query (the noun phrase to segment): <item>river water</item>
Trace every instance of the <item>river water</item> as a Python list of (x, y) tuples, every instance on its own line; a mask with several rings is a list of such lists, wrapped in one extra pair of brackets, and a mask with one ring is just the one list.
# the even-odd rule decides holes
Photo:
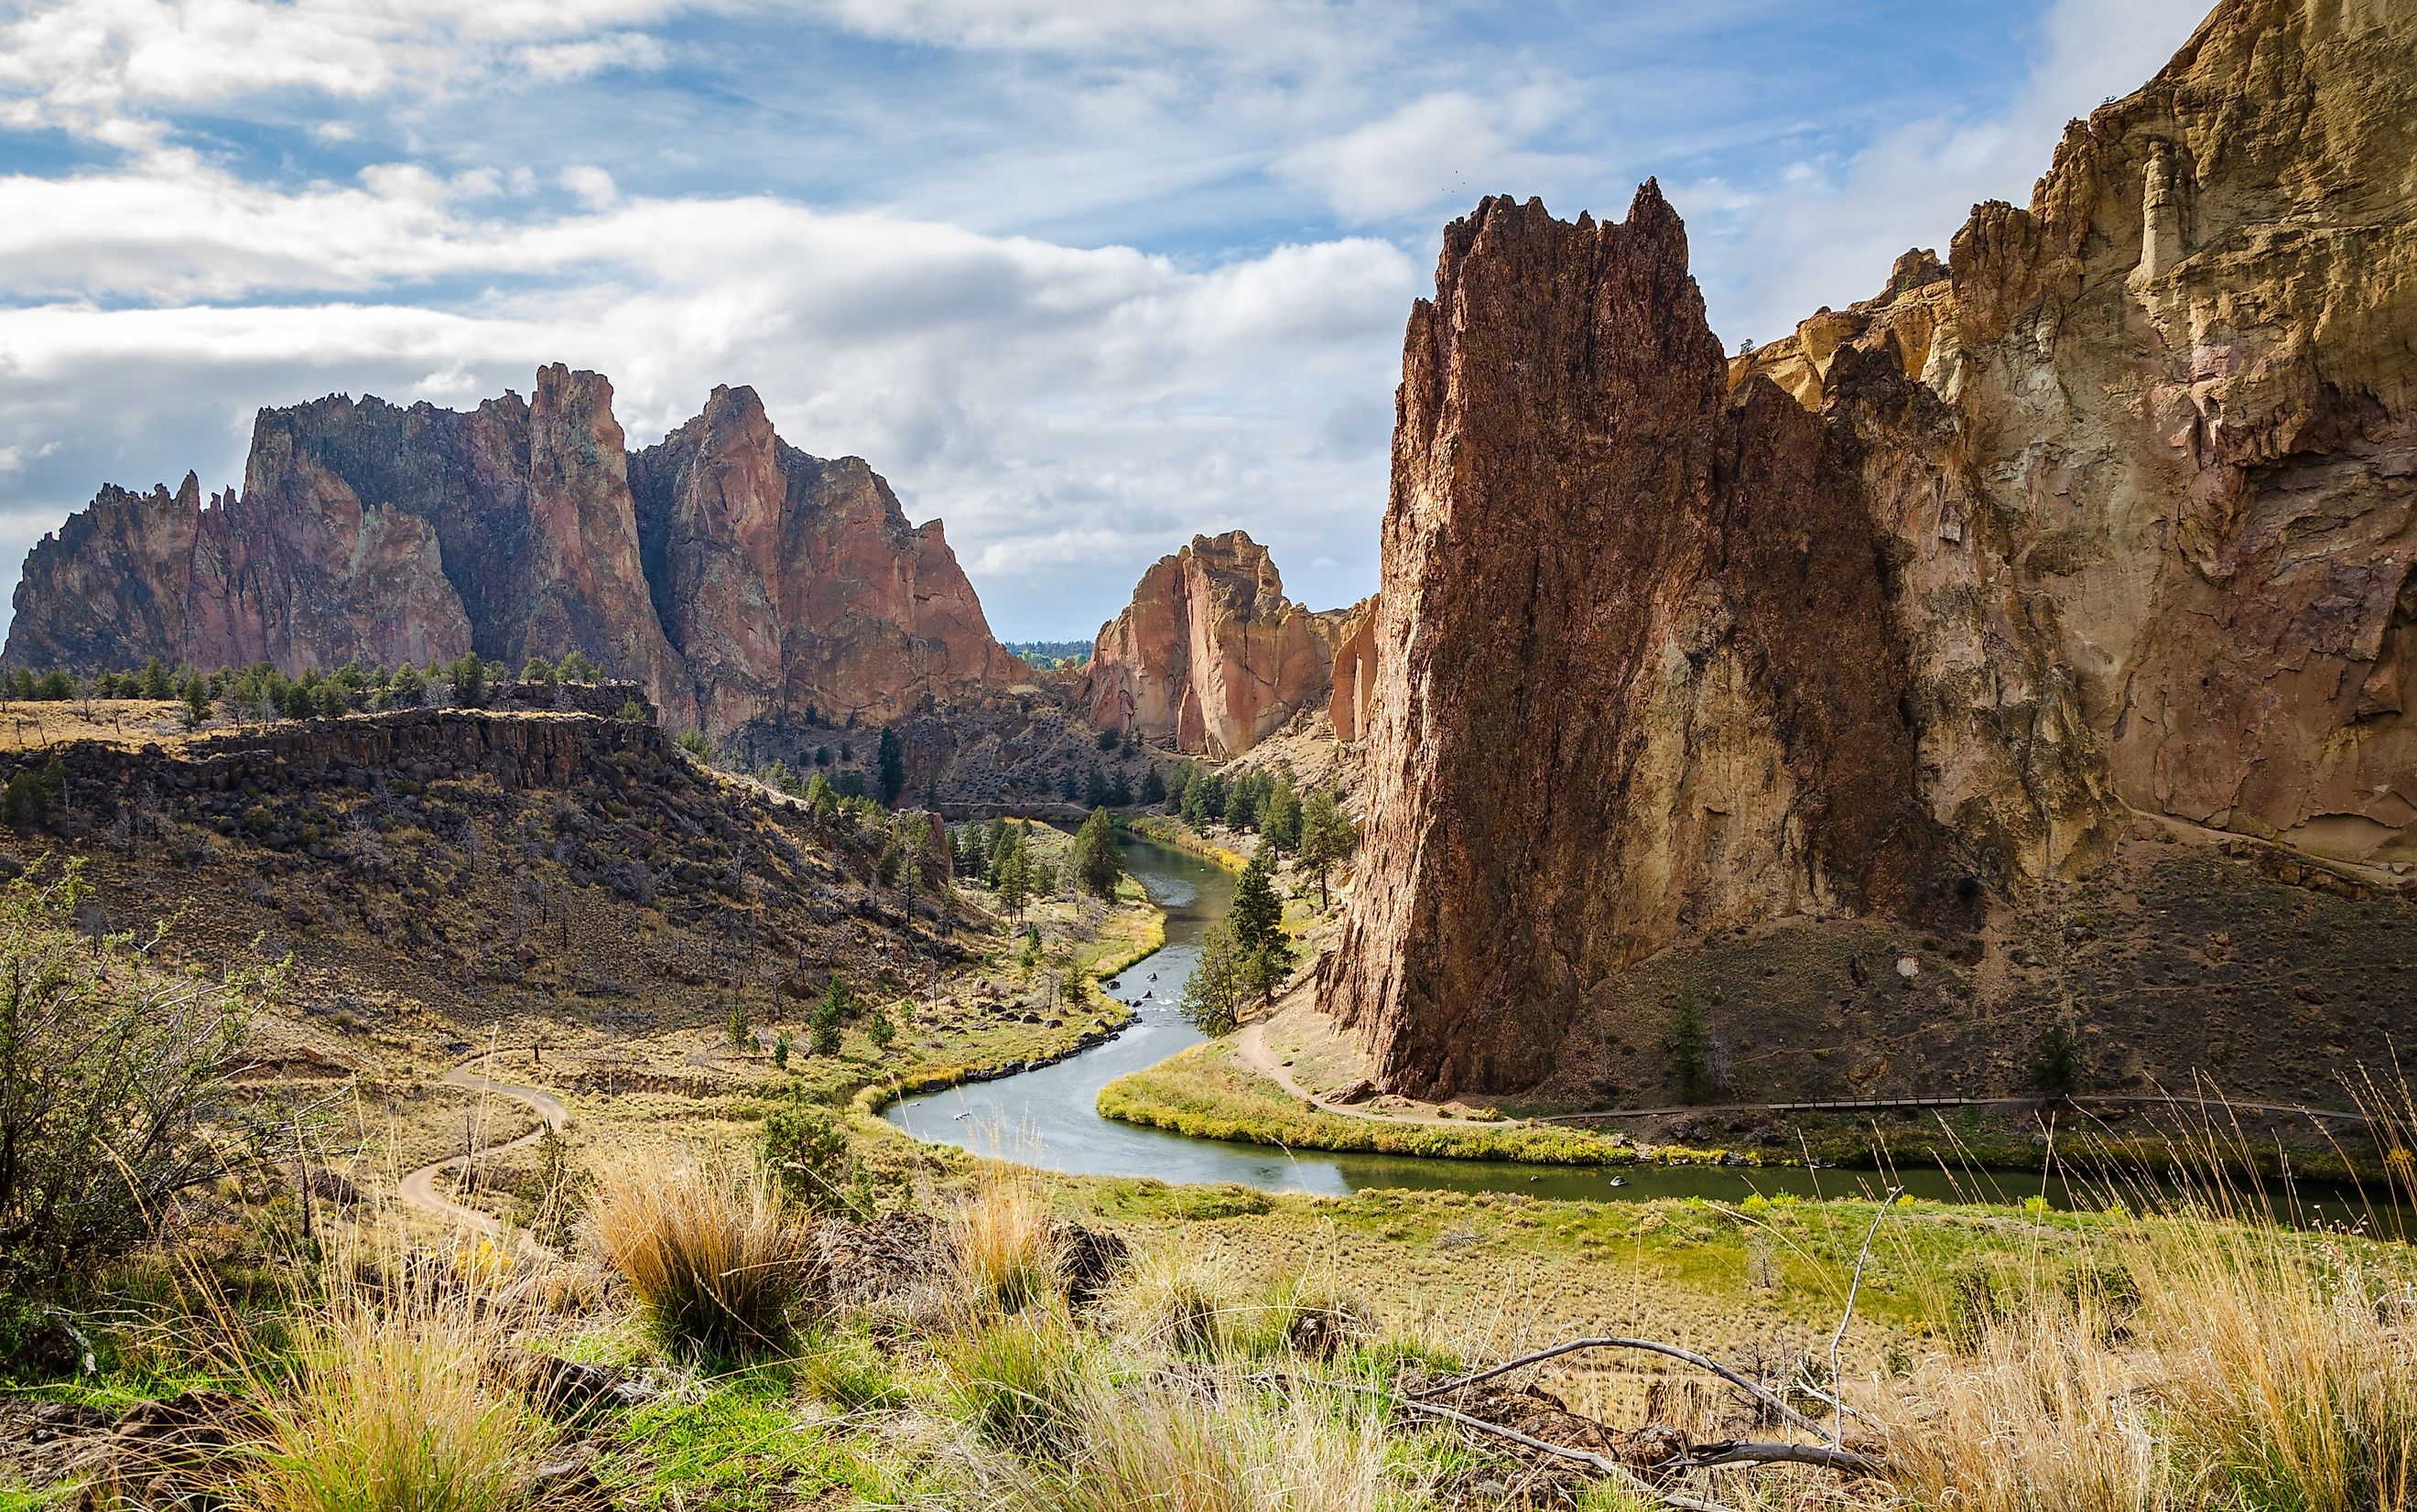
[(1755, 1193), (1838, 1197), (1902, 1185), (1915, 1196), (1932, 1200), (2014, 1202), (2040, 1193), (2060, 1207), (2074, 1201), (2060, 1181), (2043, 1184), (2037, 1174), (1908, 1171), (1886, 1178), (1870, 1172), (1635, 1165), (1602, 1168), (1287, 1151), (1261, 1145), (1201, 1139), (1105, 1120), (1095, 1110), (1096, 1094), (1109, 1081), (1167, 1057), (1203, 1038), (1176, 1006), (1206, 930), (1223, 916), (1234, 891), (1232, 874), (1188, 853), (1137, 837), (1124, 839), (1126, 864), (1166, 915), (1166, 945), (1104, 986), (1114, 996), (1138, 1004), (1136, 1020), (1118, 1037), (1059, 1063), (1017, 1075), (918, 1096), (891, 1105), (884, 1116), (916, 1137), (1072, 1173), (1151, 1177), (1173, 1183), (1238, 1183), (1261, 1189), (1336, 1194), (1375, 1187), (1510, 1191), (1554, 1199), (1634, 1200), (1693, 1195), (1736, 1202)]

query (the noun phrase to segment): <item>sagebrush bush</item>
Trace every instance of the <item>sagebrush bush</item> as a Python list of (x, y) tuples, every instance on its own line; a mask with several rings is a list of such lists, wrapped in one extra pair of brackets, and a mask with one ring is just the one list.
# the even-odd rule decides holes
[(758, 1166), (724, 1161), (617, 1172), (603, 1182), (595, 1199), (592, 1224), (600, 1249), (631, 1287), (651, 1323), (664, 1338), (711, 1360), (738, 1360), (785, 1347), (816, 1287), (809, 1234), (783, 1213), (778, 1184)]

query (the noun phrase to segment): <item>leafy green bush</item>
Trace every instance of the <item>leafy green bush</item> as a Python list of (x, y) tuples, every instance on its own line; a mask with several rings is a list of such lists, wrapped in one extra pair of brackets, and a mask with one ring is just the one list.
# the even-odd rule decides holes
[(236, 974), (222, 983), (157, 969), (126, 935), (87, 942), (72, 927), (89, 890), (78, 860), (42, 881), (22, 876), (0, 888), (0, 1284), (14, 1285), (147, 1236), (181, 1193), (228, 1172), (239, 1153), (232, 1142), (204, 1133), (221, 1111), (222, 1066), (236, 1051), (251, 1015), (279, 988), (282, 970)]

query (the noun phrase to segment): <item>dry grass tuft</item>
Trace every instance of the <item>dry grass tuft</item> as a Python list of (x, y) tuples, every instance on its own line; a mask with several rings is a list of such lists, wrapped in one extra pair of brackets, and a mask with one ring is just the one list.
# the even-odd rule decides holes
[(950, 1214), (949, 1230), (956, 1263), (958, 1300), (970, 1315), (1012, 1314), (1037, 1303), (1063, 1295), (1047, 1192), (1030, 1172), (1015, 1167), (995, 1164), (984, 1169), (977, 1186)]
[(492, 1366), (512, 1299), (463, 1278), (452, 1265), (425, 1263), (387, 1266), (382, 1274), (331, 1270), (330, 1296), (304, 1318), (293, 1359), (282, 1368), (246, 1369), (256, 1410), (257, 1436), (237, 1447), (236, 1500), (266, 1512), (502, 1512), (528, 1502), (528, 1470), (540, 1460), (553, 1434), (494, 1374)]
[(1120, 1389), (1095, 1375), (1084, 1380), (1071, 1410), (1072, 1447), (1063, 1468), (1021, 1466), (1011, 1470), (1006, 1504), (1022, 1512), (1373, 1512), (1388, 1504), (1387, 1445), (1382, 1414), (1365, 1400), (1297, 1389), (1261, 1390), (1231, 1383), (1198, 1390), (1163, 1378)]
[(727, 1161), (675, 1169), (624, 1170), (610, 1176), (599, 1187), (591, 1221), (600, 1248), (631, 1286), (654, 1326), (666, 1338), (713, 1360), (738, 1360), (783, 1348), (793, 1337), (797, 1315), (815, 1290), (809, 1235), (784, 1215), (777, 1184), (761, 1169)]
[(2004, 1512), (2150, 1512), (2169, 1507), (2249, 1506), (2308, 1512), (2387, 1512), (2417, 1505), (2417, 1302), (2406, 1276), (2379, 1273), (2379, 1252), (2303, 1233), (2191, 1218), (2149, 1218), (2116, 1237), (2108, 1256), (2121, 1291), (2039, 1283), (1978, 1321), (1969, 1357), (1931, 1362), (1887, 1414), (1895, 1478), (1917, 1505)]

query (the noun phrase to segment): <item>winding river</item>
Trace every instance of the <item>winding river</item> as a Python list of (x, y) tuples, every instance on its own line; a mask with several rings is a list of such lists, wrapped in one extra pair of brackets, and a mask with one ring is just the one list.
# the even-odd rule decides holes
[(1166, 945), (1105, 986), (1116, 997), (1138, 1004), (1136, 1020), (1118, 1036), (1062, 1062), (1009, 1077), (910, 1097), (891, 1106), (884, 1116), (914, 1136), (1072, 1173), (1156, 1178), (1172, 1183), (1236, 1183), (1269, 1190), (1336, 1194), (1375, 1187), (1524, 1192), (1536, 1197), (1604, 1201), (1694, 1196), (1737, 1201), (1755, 1193), (1833, 1197), (1877, 1191), (1893, 1182), (1925, 1200), (2013, 1202), (2042, 1193), (2059, 1206), (2074, 1200), (2061, 1182), (2042, 1183), (2038, 1174), (1907, 1171), (1886, 1179), (1871, 1172), (1636, 1165), (1604, 1168), (1303, 1152), (1196, 1138), (1110, 1121), (1095, 1111), (1095, 1096), (1108, 1081), (1153, 1064), (1203, 1039), (1176, 1005), (1206, 930), (1222, 917), (1232, 898), (1232, 875), (1183, 851), (1137, 837), (1124, 839), (1127, 865), (1166, 915)]

